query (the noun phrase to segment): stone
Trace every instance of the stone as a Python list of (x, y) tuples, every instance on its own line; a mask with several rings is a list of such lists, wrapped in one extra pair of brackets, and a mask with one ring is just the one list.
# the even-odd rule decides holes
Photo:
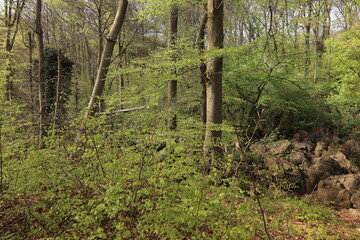
[(344, 143), (344, 145), (345, 149), (351, 152), (355, 152), (360, 153), (360, 145), (356, 140), (352, 139), (348, 140)]
[(287, 156), (288, 161), (295, 165), (300, 165), (308, 162), (308, 160), (305, 155), (304, 152), (300, 151), (295, 151), (291, 153)]
[(271, 143), (268, 145), (270, 153), (273, 155), (284, 155), (290, 152), (292, 145), (291, 141), (287, 140), (279, 140), (279, 141)]
[(306, 191), (307, 193), (311, 193), (319, 182), (320, 181), (327, 178), (331, 176), (338, 175), (347, 174), (349, 173), (347, 169), (343, 168), (336, 160), (329, 158), (314, 158), (313, 160), (314, 164), (313, 164), (308, 168), (304, 171), (306, 175), (307, 176), (305, 186), (306, 184)]
[(301, 142), (302, 140), (301, 135), (298, 133), (296, 133), (294, 134), (292, 139), (295, 141)]
[(338, 152), (332, 155), (330, 155), (331, 158), (335, 160), (344, 168), (348, 169), (350, 171), (348, 172), (354, 173), (359, 172), (359, 168), (351, 163), (352, 162), (348, 160), (344, 153), (343, 153), (339, 151)]
[[(352, 195), (351, 200), (351, 201), (353, 208), (359, 209), (360, 212), (360, 192), (359, 192), (360, 190), (356, 190), (358, 191)], [(359, 215), (359, 220), (360, 218), (360, 213)]]
[(299, 130), (298, 133), (299, 134), (301, 139), (304, 140), (304, 139), (309, 137), (309, 135), (307, 131), (303, 130)]
[(332, 203), (348, 209), (352, 207), (359, 207), (359, 203), (360, 175), (358, 174), (344, 174), (346, 175), (331, 176), (325, 179), (321, 180), (318, 184), (316, 191), (313, 192), (313, 196), (321, 201), (326, 202), (330, 202)]
[(314, 146), (311, 142), (301, 142), (295, 141), (291, 144), (293, 144), (294, 150), (303, 150), (307, 152), (311, 152), (313, 150)]
[(315, 150), (314, 148), (314, 153), (316, 157), (318, 157), (322, 156), (322, 155), (327, 149), (328, 148), (328, 144), (324, 142), (318, 142), (316, 145)]

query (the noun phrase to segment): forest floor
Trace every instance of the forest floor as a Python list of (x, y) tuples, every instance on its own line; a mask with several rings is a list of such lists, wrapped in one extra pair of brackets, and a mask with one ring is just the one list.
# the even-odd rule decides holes
[[(253, 212), (239, 218), (250, 219), (254, 213), (261, 221), (251, 223), (244, 226), (244, 230), (253, 233), (236, 237), (229, 233), (219, 236), (211, 226), (199, 223), (197, 231), (202, 233), (200, 237), (184, 232), (183, 237), (169, 237), (173, 239), (268, 239), (261, 216), (264, 212), (268, 233), (272, 239), (336, 239), (353, 240), (360, 239), (360, 211), (353, 209), (345, 209), (313, 202), (307, 199), (294, 199), (283, 196), (272, 202), (265, 198), (261, 199), (264, 211), (256, 205), (249, 205), (247, 209)], [(70, 206), (66, 206), (66, 202), (71, 202), (70, 197), (67, 201), (58, 196), (49, 196), (46, 192), (42, 194), (34, 195), (11, 196), (7, 194), (3, 195), (0, 200), (0, 240), (15, 239), (170, 239), (162, 234), (148, 231), (146, 235), (139, 235), (137, 229), (138, 217), (145, 218), (141, 214), (130, 216), (123, 212), (124, 216), (135, 221), (124, 223), (130, 231), (119, 235), (110, 232), (117, 231), (113, 226), (117, 218), (104, 218), (100, 220), (102, 235), (91, 232), (92, 226), (88, 227), (88, 231), (80, 231), (77, 226), (73, 211)], [(87, 205), (87, 201), (96, 197), (97, 192), (89, 192), (90, 189), (78, 189), (83, 195), (79, 204)], [(219, 217), (217, 224), (230, 224), (239, 220), (230, 218), (225, 220)], [(87, 213), (94, 221), (89, 220), (92, 224), (97, 225), (95, 220), (98, 216), (90, 209)], [(67, 209), (67, 213), (61, 207)], [(99, 227), (94, 225), (95, 229)]]

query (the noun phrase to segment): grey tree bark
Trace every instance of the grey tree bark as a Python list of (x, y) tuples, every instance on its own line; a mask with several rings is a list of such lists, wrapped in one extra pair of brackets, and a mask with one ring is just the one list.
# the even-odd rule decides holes
[(47, 116), (46, 112), (45, 89), (45, 72), (44, 65), (45, 59), (44, 54), (44, 50), (43, 33), (41, 19), (42, 21), (42, 0), (37, 0), (36, 3), (36, 9), (35, 30), (37, 37), (38, 43), (39, 65), (39, 113), (40, 111), (39, 118), (39, 147), (42, 148), (44, 143), (43, 142), (43, 137), (45, 136), (46, 132), (46, 128)]
[(106, 78), (111, 61), (111, 59), (115, 44), (122, 27), (124, 21), (127, 8), (128, 4), (128, 0), (123, 0), (119, 2), (116, 15), (112, 26), (109, 34), (106, 40), (100, 63), (98, 70), (96, 79), (91, 98), (88, 105), (88, 109), (85, 114), (85, 116), (93, 116), (99, 109), (98, 105), (99, 101), (99, 98), (102, 94), (104, 87)]
[[(201, 121), (206, 124), (206, 83), (207, 79), (206, 72), (206, 62), (202, 61), (199, 66), (200, 74), (201, 94), (201, 113), (200, 111), (201, 117)], [(197, 39), (198, 49), (200, 53), (203, 53), (205, 49), (205, 32), (207, 20), (207, 13), (205, 13), (203, 17), (200, 25), (198, 34)]]
[[(219, 56), (208, 60), (207, 65), (207, 71), (206, 94), (207, 94), (206, 129), (204, 145), (204, 151), (205, 155), (212, 153), (217, 155), (222, 151), (218, 146), (220, 140), (222, 136), (222, 132), (219, 128), (222, 123), (222, 75), (223, 57)], [(224, 33), (223, 32), (224, 4), (224, 0), (208, 0), (207, 8), (208, 22), (207, 28), (208, 44), (207, 49), (210, 51), (223, 48)]]

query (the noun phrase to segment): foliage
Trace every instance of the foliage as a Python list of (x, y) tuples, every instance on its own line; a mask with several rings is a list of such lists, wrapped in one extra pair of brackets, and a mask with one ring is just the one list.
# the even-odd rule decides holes
[[(330, 74), (332, 89), (327, 98), (327, 102), (331, 105), (332, 110), (340, 114), (342, 118), (338, 118), (336, 124), (342, 127), (342, 131), (349, 133), (360, 124), (359, 112), (360, 102), (359, 90), (360, 88), (360, 75), (359, 60), (360, 36), (359, 38), (360, 29), (358, 26), (354, 26), (351, 30), (341, 35), (335, 39), (329, 39), (327, 42), (328, 51), (326, 56), (328, 61), (330, 62)], [(355, 131), (359, 131), (359, 129), (355, 129)]]
[[(45, 63), (44, 67), (45, 71), (46, 86), (45, 87), (45, 97), (47, 104), (47, 113), (50, 114), (54, 112), (56, 99), (57, 95), (57, 89), (59, 86), (59, 101), (58, 106), (61, 110), (64, 115), (65, 111), (65, 105), (69, 99), (71, 92), (72, 80), (71, 82), (72, 74), (73, 63), (67, 56), (62, 56), (61, 63), (62, 67), (61, 76), (61, 81), (62, 82), (58, 83), (58, 52), (56, 49), (47, 47), (44, 54), (45, 59)], [(34, 69), (38, 70), (38, 63), (36, 60)]]
[[(118, 116), (120, 121), (115, 122), (110, 118), (104, 116), (88, 120), (80, 141), (71, 144), (68, 140), (78, 129), (74, 126), (62, 130), (60, 134), (48, 135), (46, 149), (29, 148), (18, 153), (5, 165), (5, 172), (14, 174), (8, 175), (7, 182), (9, 187), (0, 200), (1, 217), (11, 223), (0, 222), (3, 239), (27, 238), (147, 239), (177, 239), (181, 238), (202, 239), (213, 239), (226, 238), (235, 239), (266, 238), (260, 211), (257, 201), (257, 195), (263, 205), (270, 233), (276, 239), (280, 236), (292, 238), (306, 234), (310, 240), (315, 237), (324, 238), (338, 233), (331, 231), (329, 225), (323, 225), (324, 221), (335, 227), (339, 223), (332, 221), (333, 213), (319, 204), (287, 196), (277, 190), (266, 190), (266, 186), (259, 185), (254, 189), (251, 175), (258, 170), (246, 171), (253, 160), (242, 161), (240, 177), (228, 177), (221, 169), (213, 169), (209, 175), (205, 176), (199, 172), (202, 155), (198, 137), (200, 135), (192, 126), (191, 120), (186, 119), (180, 120), (181, 132), (171, 133), (162, 122), (162, 112), (151, 109), (154, 113), (147, 111), (135, 114), (127, 113)], [(349, 232), (341, 237), (348, 239), (355, 237), (356, 232)], [(259, 178), (266, 178), (266, 172), (257, 172)], [(304, 231), (302, 224), (309, 225)], [(148, 116), (140, 119), (139, 115)]]
[[(43, 148), (38, 147), (39, 120), (36, 99), (37, 81), (28, 57), (37, 58), (35, 52), (30, 54), (27, 35), (34, 18), (32, 4), (26, 5), (20, 27), (22, 35), (17, 36), (12, 54), (0, 49), (0, 158), (1, 162), (0, 239), (266, 239), (270, 237), (276, 239), (359, 239), (359, 231), (346, 226), (331, 208), (311, 200), (291, 196), (282, 190), (292, 188), (295, 183), (287, 179), (280, 182), (267, 168), (263, 160), (251, 154), (250, 145), (266, 136), (270, 139), (285, 138), (299, 130), (314, 131), (323, 128), (325, 132), (346, 134), (359, 132), (359, 28), (356, 24), (339, 35), (325, 41), (328, 17), (325, 10), (331, 2), (303, 1), (226, 1), (225, 32), (224, 49), (200, 52), (196, 38), (205, 1), (191, 0), (148, 1), (140, 0), (130, 1), (126, 21), (115, 48), (101, 101), (105, 110), (94, 117), (81, 118), (92, 90), (98, 62), (117, 1), (80, 1), (76, 0), (44, 1), (43, 21), (46, 45), (46, 96), (49, 114), (54, 114), (57, 85), (57, 49), (64, 49), (60, 103), (62, 114), (63, 124), (48, 125)], [(219, 56), (224, 57), (223, 80), (224, 120), (222, 126), (215, 126), (224, 132), (219, 147), (224, 151), (221, 157), (212, 159), (212, 167), (205, 174), (203, 149), (204, 125), (200, 120), (201, 92), (199, 65)], [(179, 29), (176, 43), (171, 49), (167, 47), (168, 12), (173, 3), (179, 6)], [(168, 106), (166, 88), (168, 80), (177, 80), (178, 86), (177, 99), (170, 110)], [(339, 14), (343, 11), (345, 23), (351, 25), (351, 11), (358, 10), (356, 5), (338, 2)], [(6, 99), (7, 76), (14, 82), (14, 99)], [(167, 121), (175, 114), (178, 119), (176, 131), (168, 130)], [(6, 29), (1, 29), (1, 44), (6, 36)], [(10, 75), (10, 62), (16, 63)]]
[(261, 49), (264, 42), (260, 40), (245, 47), (235, 55), (230, 55), (225, 64), (225, 92), (226, 116), (233, 121), (238, 131), (242, 131), (250, 125), (253, 130), (260, 113), (262, 120), (256, 131), (256, 137), (267, 135), (276, 130), (283, 135), (287, 135), (301, 129), (310, 129), (316, 126), (321, 126), (329, 121), (326, 111), (326, 106), (317, 96), (316, 85), (310, 84), (299, 77), (296, 65), (297, 59), (290, 54), (282, 57), (273, 57), (263, 58), (267, 50)]

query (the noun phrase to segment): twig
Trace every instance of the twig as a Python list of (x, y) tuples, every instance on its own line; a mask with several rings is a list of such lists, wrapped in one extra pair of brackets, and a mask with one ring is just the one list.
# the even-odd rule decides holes
[(110, 112), (100, 112), (97, 114), (106, 115), (110, 115), (116, 113), (123, 112), (127, 112), (143, 109), (145, 109), (146, 106), (139, 106), (141, 107), (136, 107), (132, 108), (124, 109), (115, 110)]

